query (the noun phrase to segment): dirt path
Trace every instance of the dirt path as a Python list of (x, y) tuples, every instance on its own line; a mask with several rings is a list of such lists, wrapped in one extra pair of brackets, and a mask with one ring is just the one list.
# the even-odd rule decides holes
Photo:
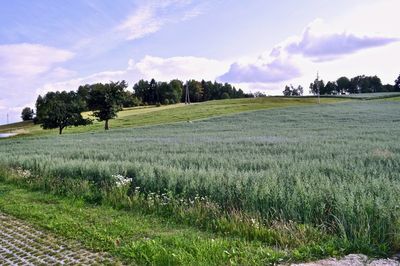
[(0, 265), (79, 265), (115, 265), (119, 263), (116, 260), (104, 253), (95, 253), (85, 249), (78, 243), (72, 243), (38, 230), (30, 226), (19, 220), (4, 214), (0, 212)]
[(294, 265), (299, 266), (368, 266), (400, 266), (400, 262), (399, 262), (396, 257), (396, 260), (392, 259), (380, 259), (374, 260), (368, 259), (368, 257), (364, 255), (358, 254), (351, 254), (341, 259), (334, 259), (332, 258), (309, 263), (298, 264), (294, 264)]

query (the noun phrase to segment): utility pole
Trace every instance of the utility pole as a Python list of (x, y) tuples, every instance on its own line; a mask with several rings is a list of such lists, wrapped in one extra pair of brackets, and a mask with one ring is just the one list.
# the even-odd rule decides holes
[(189, 87), (188, 82), (186, 82), (185, 89), (185, 104), (190, 104), (190, 100)]
[(318, 101), (318, 104), (320, 104), (320, 89), (319, 76), (319, 72), (317, 72), (317, 77), (316, 81), (317, 85)]
[(9, 113), (7, 113), (7, 126), (9, 123)]

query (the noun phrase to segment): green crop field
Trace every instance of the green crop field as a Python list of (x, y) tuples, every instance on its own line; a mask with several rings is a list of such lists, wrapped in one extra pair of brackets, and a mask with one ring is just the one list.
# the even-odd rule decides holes
[(346, 97), (364, 99), (379, 99), (388, 98), (399, 97), (400, 95), (400, 93), (398, 92), (381, 92), (377, 93), (365, 93), (355, 94), (345, 95), (341, 97)]
[[(318, 103), (316, 98), (269, 97), (263, 97), (261, 98), (233, 99), (231, 100), (219, 100), (200, 103), (195, 103), (190, 105), (178, 104), (157, 107), (155, 106), (144, 106), (125, 109), (118, 114), (118, 118), (110, 121), (111, 129), (118, 128), (134, 127), (152, 125), (192, 120), (202, 119), (214, 116), (225, 115), (248, 111), (295, 106), (310, 105)], [(31, 122), (22, 122), (13, 124), (0, 126), (0, 133), (13, 132), (23, 135), (33, 135), (50, 134), (54, 135), (58, 134), (58, 130), (42, 130), (39, 125), (35, 125)], [(93, 125), (69, 128), (65, 130), (65, 134), (72, 133), (78, 133), (90, 131), (99, 131), (103, 129), (103, 123), (94, 121)], [(321, 103), (332, 103), (344, 101), (348, 101), (350, 99), (340, 98), (324, 98)], [(90, 117), (90, 113), (85, 113), (84, 117)]]
[[(400, 249), (400, 210), (397, 197), (400, 193), (400, 107), (396, 101), (373, 100), (321, 105), (296, 106), (250, 112), (202, 120), (136, 128), (117, 129), (109, 132), (91, 132), (58, 136), (38, 136), (0, 140), (0, 165), (10, 173), (2, 175), (5, 181), (73, 198), (80, 198), (89, 203), (104, 204), (131, 211), (140, 210), (179, 223), (183, 223), (204, 230), (249, 241), (259, 241), (286, 253), (278, 258), (288, 260), (309, 258), (353, 252), (362, 252), (372, 255), (387, 255)], [(309, 248), (312, 242), (319, 248)], [(287, 228), (293, 228), (291, 233), (287, 234)], [(121, 185), (121, 178), (128, 183)]]

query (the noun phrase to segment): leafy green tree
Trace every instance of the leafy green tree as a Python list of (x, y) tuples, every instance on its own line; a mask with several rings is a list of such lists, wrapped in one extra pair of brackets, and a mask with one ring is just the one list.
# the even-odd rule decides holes
[(369, 82), (369, 88), (367, 88), (367, 92), (371, 92), (373, 93), (378, 92), (382, 92), (383, 88), (383, 86), (380, 78), (376, 76), (370, 76), (372, 77), (367, 77), (367, 78)]
[(158, 99), (157, 103), (168, 104), (169, 104), (169, 100), (171, 95), (171, 88), (167, 82), (158, 82), (157, 85)]
[(207, 101), (212, 99), (212, 95), (214, 87), (212, 82), (210, 81), (201, 80), (201, 85), (203, 89), (203, 97), (202, 101)]
[[(176, 79), (169, 82), (168, 84), (164, 82), (158, 82), (153, 79), (149, 82), (142, 79), (133, 86), (134, 95), (142, 100), (142, 103), (147, 104), (156, 104), (177, 103), (185, 100), (185, 89), (182, 81)], [(221, 99), (228, 96), (231, 98), (238, 98), (253, 97), (253, 95), (244, 93), (241, 89), (237, 89), (228, 83), (223, 84), (221, 83), (202, 80), (201, 82), (194, 80), (190, 80), (185, 83), (189, 86), (190, 101), (197, 102)]]
[(150, 85), (148, 81), (143, 80), (139, 80), (133, 87), (134, 93), (135, 96), (141, 99), (143, 103), (149, 104), (150, 102)]
[(383, 86), (381, 81), (379, 77), (375, 76), (369, 76), (362, 75), (354, 77), (350, 80), (351, 84), (351, 89), (348, 91), (351, 93), (372, 93), (379, 92), (383, 91)]
[(87, 104), (89, 96), (90, 88), (91, 90), (91, 85), (87, 84), (86, 85), (82, 85), (78, 87), (77, 93), (81, 100), (84, 101), (85, 105), (85, 111), (88, 111), (88, 107)]
[(199, 82), (195, 80), (190, 80), (187, 83), (188, 88), (189, 86), (189, 93), (191, 101), (195, 102), (199, 102), (202, 100), (203, 94), (203, 89), (200, 82)]
[(21, 115), (21, 119), (24, 121), (28, 121), (33, 120), (34, 116), (34, 110), (29, 107), (26, 107), (22, 110)]
[(338, 90), (337, 84), (334, 82), (328, 81), (324, 88), (323, 87), (323, 92), (322, 90), (321, 95), (329, 95), (336, 94)]
[(141, 100), (132, 93), (133, 92), (128, 91), (124, 91), (123, 101), (122, 104), (124, 108), (134, 107), (135, 106), (139, 106), (141, 104)]
[(300, 84), (295, 91), (294, 94), (295, 92), (296, 96), (302, 96), (304, 92), (304, 89)]
[(183, 92), (183, 82), (177, 79), (173, 79), (175, 80), (171, 80), (169, 84), (169, 91), (167, 95), (168, 99), (169, 99), (169, 103), (179, 103), (181, 99)]
[(86, 125), (92, 122), (90, 119), (84, 119), (81, 114), (85, 109), (85, 104), (78, 95), (74, 92), (68, 92), (65, 91), (61, 92), (51, 92), (47, 93), (44, 97), (39, 96), (36, 102), (37, 116), (37, 120), (41, 125), (42, 129), (51, 129), (58, 128), (60, 136), (62, 133), (64, 128), (72, 126)]
[(319, 92), (320, 96), (322, 93), (320, 92), (324, 92), (325, 88), (325, 84), (323, 80), (317, 80), (317, 79), (312, 83), (311, 83), (309, 87), (310, 89), (310, 93), (312, 93), (314, 95), (318, 95)]
[(97, 118), (98, 121), (105, 121), (104, 129), (109, 131), (109, 120), (116, 117), (118, 112), (122, 110), (123, 103), (125, 94), (124, 91), (128, 86), (124, 80), (120, 82), (112, 82), (105, 84), (100, 83), (92, 85), (89, 95), (88, 102), (89, 109), (93, 111), (93, 116)]
[(394, 92), (395, 90), (395, 89), (394, 85), (388, 84), (384, 85), (382, 87), (382, 92)]
[(149, 103), (154, 104), (160, 104), (158, 85), (158, 83), (154, 80), (156, 79), (152, 79), (149, 84)]
[(346, 77), (342, 76), (344, 77), (341, 77), (336, 81), (338, 93), (343, 94), (341, 93), (349, 92), (350, 88), (351, 88), (351, 84), (350, 80)]
[(258, 91), (254, 93), (252, 93), (253, 98), (256, 98), (267, 97), (267, 96), (264, 92)]
[(221, 97), (221, 99), (230, 99), (230, 97), (229, 93), (225, 92), (224, 92)]
[(283, 91), (283, 95), (286, 96), (291, 96), (292, 91), (290, 86), (286, 85), (284, 90)]
[(296, 89), (293, 85), (287, 86), (289, 85), (286, 85), (284, 90), (283, 93), (284, 96), (299, 96), (303, 95), (304, 90), (302, 86), (300, 84)]
[(400, 74), (397, 79), (395, 81), (394, 87), (394, 91), (399, 92), (400, 92)]

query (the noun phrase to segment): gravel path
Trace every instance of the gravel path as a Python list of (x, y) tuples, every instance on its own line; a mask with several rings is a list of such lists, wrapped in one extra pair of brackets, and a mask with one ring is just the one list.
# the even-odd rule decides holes
[(30, 226), (19, 220), (4, 214), (0, 212), (0, 265), (89, 265), (115, 265), (119, 263), (110, 256), (104, 253), (96, 253), (86, 250), (78, 243), (73, 243), (51, 235), (47, 233), (38, 230)]
[(393, 259), (380, 259), (374, 260), (368, 259), (368, 257), (364, 255), (360, 254), (351, 254), (341, 259), (336, 259), (332, 258), (309, 263), (298, 264), (294, 264), (294, 265), (299, 266), (400, 266), (400, 262), (397, 259), (399, 258)]

